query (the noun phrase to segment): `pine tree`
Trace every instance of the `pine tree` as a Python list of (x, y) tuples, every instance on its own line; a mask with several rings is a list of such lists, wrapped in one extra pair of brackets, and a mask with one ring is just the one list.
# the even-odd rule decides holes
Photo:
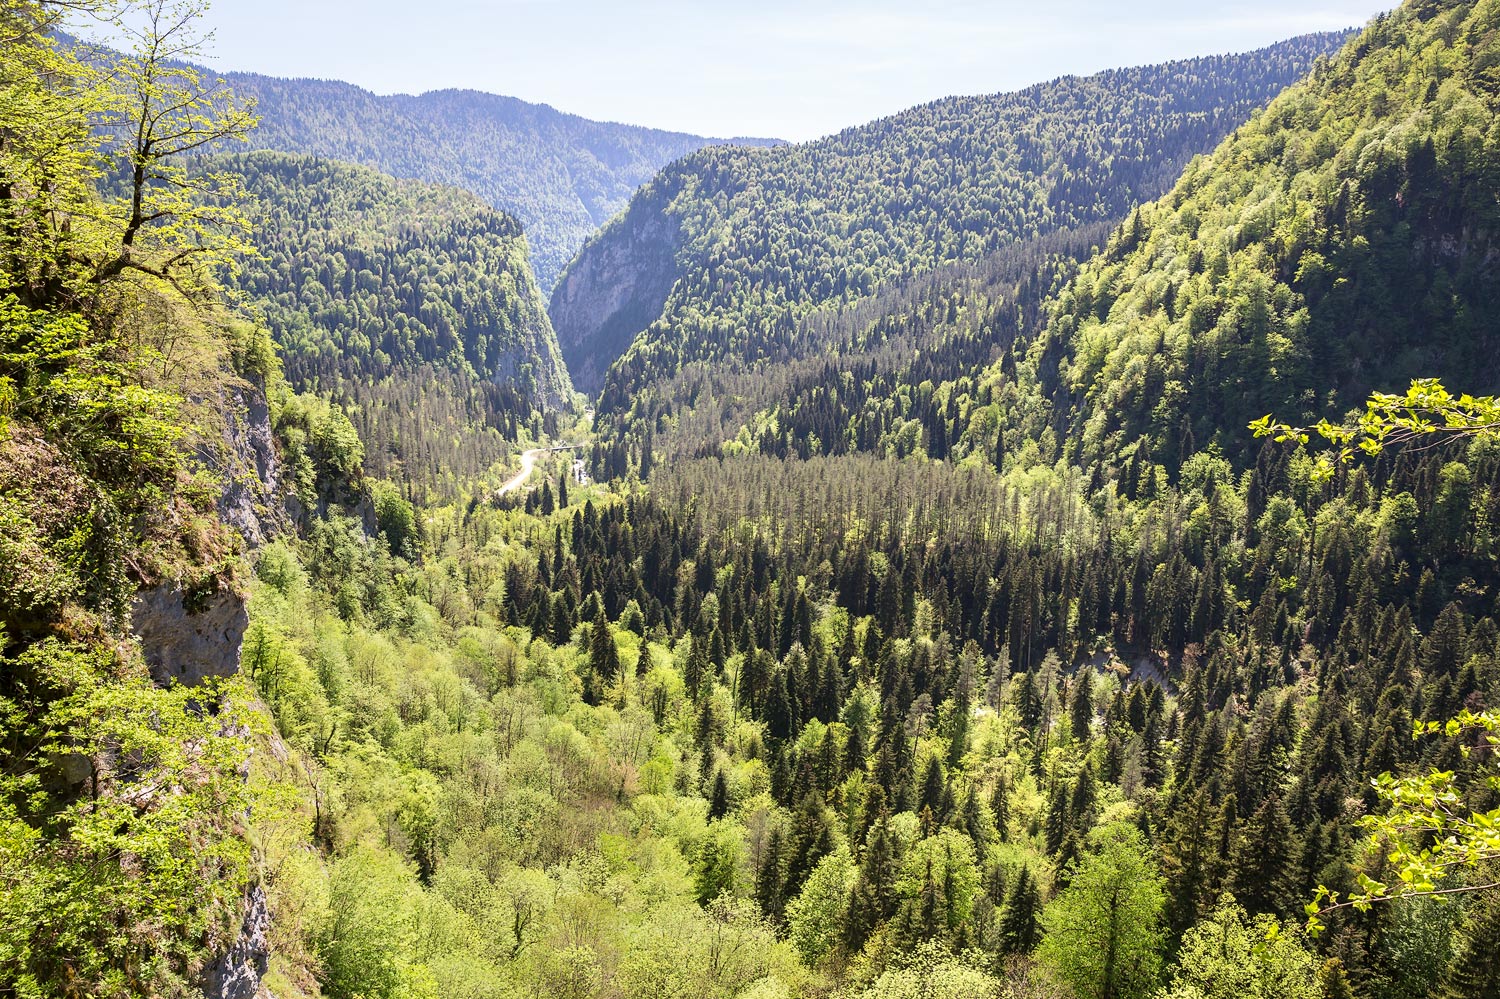
[(1440, 999), (1500, 999), (1500, 893), (1491, 890), (1478, 893), (1465, 916), (1454, 947), (1454, 954), (1444, 980)]
[(1090, 765), (1085, 763), (1074, 785), (1068, 808), (1068, 821), (1074, 831), (1081, 836), (1086, 834), (1093, 824), (1097, 793), (1097, 786)]
[(1061, 848), (1064, 840), (1070, 830), (1069, 799), (1069, 789), (1059, 780), (1053, 786), (1049, 799), (1044, 828), (1046, 852), (1050, 855), (1056, 855)]
[(964, 804), (960, 814), (960, 826), (971, 839), (978, 862), (983, 865), (988, 847), (988, 838), (975, 789), (970, 785), (965, 795)]
[(1091, 734), (1091, 728), (1094, 715), (1091, 675), (1088, 671), (1082, 670), (1075, 676), (1073, 695), (1071, 706), (1071, 733), (1074, 740), (1081, 742), (1088, 740)]
[(770, 694), (766, 705), (764, 718), (770, 739), (780, 741), (790, 738), (796, 724), (788, 688), (786, 673), (785, 669), (778, 669), (772, 681)]
[(1197, 921), (1207, 901), (1207, 885), (1211, 863), (1210, 852), (1215, 849), (1212, 832), (1212, 808), (1207, 792), (1199, 788), (1184, 806), (1169, 807), (1161, 848), (1162, 866), (1167, 883), (1167, 904), (1166, 915), (1169, 930), (1177, 938)]
[(1235, 838), (1229, 861), (1230, 890), (1248, 912), (1287, 915), (1293, 910), (1295, 887), (1294, 880), (1300, 854), (1296, 833), (1279, 799), (1274, 796), (1264, 801)]
[(819, 861), (834, 849), (833, 828), (827, 809), (815, 791), (804, 794), (795, 816), (787, 850), (785, 889), (787, 896), (793, 895), (800, 889)]
[(722, 818), (728, 813), (729, 803), (727, 782), (722, 769), (716, 771), (713, 783), (708, 816), (711, 821)]
[(764, 915), (778, 925), (783, 922), (786, 896), (784, 875), (783, 838), (780, 828), (773, 828), (764, 855), (756, 876), (755, 891), (756, 900)]
[(696, 700), (703, 689), (710, 670), (710, 664), (708, 650), (708, 640), (695, 634), (690, 641), (690, 647), (684, 671), (684, 684), (690, 697)]
[(918, 812), (926, 810), (940, 823), (944, 817), (943, 802), (945, 783), (941, 762), (935, 756), (930, 758), (924, 770), (917, 806)]
[(1040, 908), (1040, 897), (1028, 866), (1023, 865), (1017, 875), (1012, 881), (1002, 906), (999, 925), (999, 939), (1002, 950), (1006, 953), (1028, 953), (1035, 948), (1037, 940), (1037, 919)]
[(894, 895), (895, 865), (894, 850), (887, 826), (887, 817), (883, 811), (870, 829), (870, 836), (863, 852), (859, 874), (852, 892), (845, 929), (845, 942), (849, 952), (858, 952), (878, 924), (891, 916)]
[(1005, 843), (1008, 839), (1009, 811), (1009, 794), (1006, 777), (1002, 774), (997, 780), (990, 801), (990, 807), (1000, 841)]
[(600, 678), (602, 686), (607, 687), (612, 683), (619, 672), (620, 665), (617, 646), (609, 623), (601, 611), (591, 628), (592, 632), (590, 644), (590, 670)]

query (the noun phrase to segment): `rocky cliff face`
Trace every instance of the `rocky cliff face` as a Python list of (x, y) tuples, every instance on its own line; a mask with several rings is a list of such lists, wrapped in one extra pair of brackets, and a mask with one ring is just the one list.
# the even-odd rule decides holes
[(245, 914), (240, 933), (228, 951), (205, 969), (203, 983), (205, 999), (254, 999), (261, 994), (260, 985), (269, 964), (271, 916), (264, 887), (256, 883), (246, 893)]
[[(249, 620), (243, 595), (231, 579), (215, 577), (188, 590), (176, 583), (167, 583), (138, 592), (131, 607), (131, 625), (156, 683), (165, 686), (175, 683), (197, 685), (206, 679), (232, 676), (239, 671), (241, 642)], [(198, 401), (217, 413), (212, 422), (221, 428), (220, 437), (204, 439), (197, 448), (198, 461), (221, 481), (221, 492), (216, 505), (221, 518), (238, 532), (247, 547), (254, 550), (289, 523), (281, 495), (281, 479), (267, 401), (259, 386), (248, 383), (225, 386), (216, 398)]]
[(154, 682), (161, 686), (180, 684), (195, 686), (207, 679), (233, 676), (239, 671), (242, 639), (249, 621), (244, 596), (230, 582), (215, 579), (213, 591), (191, 593), (172, 583), (138, 592), (131, 609), (132, 629), (139, 641)]
[(635, 336), (658, 317), (681, 271), (676, 259), (679, 237), (678, 221), (667, 211), (668, 193), (654, 185), (634, 200), (626, 214), (618, 217), (581, 251), (559, 280), (551, 299), (549, 315), (575, 388), (592, 395), (600, 390), (607, 368), (628, 349)]
[(223, 484), (217, 508), (221, 518), (237, 530), (252, 549), (258, 547), (287, 524), (281, 498), (282, 484), (267, 400), (262, 389), (254, 384), (230, 387), (222, 394), (223, 429), (221, 446), (200, 448), (200, 460), (220, 476)]
[[(137, 592), (131, 607), (131, 626), (155, 684), (196, 686), (208, 679), (233, 676), (240, 670), (242, 642), (249, 620), (244, 594), (228, 575), (218, 575), (195, 587), (166, 583)], [(216, 505), (220, 518), (237, 532), (251, 551), (290, 526), (266, 395), (258, 385), (244, 383), (224, 386), (215, 398), (196, 400), (214, 414), (205, 424), (218, 426), (221, 434), (204, 438), (196, 449), (199, 463), (220, 480), (221, 492)], [(257, 883), (247, 887), (241, 931), (229, 948), (201, 972), (204, 999), (256, 999), (265, 995), (260, 985), (269, 962), (271, 916), (264, 887)]]

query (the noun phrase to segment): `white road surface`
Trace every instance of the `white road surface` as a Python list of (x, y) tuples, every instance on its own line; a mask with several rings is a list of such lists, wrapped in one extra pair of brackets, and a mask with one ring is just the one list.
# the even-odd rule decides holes
[(519, 473), (504, 483), (497, 491), (496, 497), (503, 496), (520, 488), (528, 479), (542, 455), (552, 452), (576, 449), (577, 445), (559, 445), (554, 447), (529, 449), (521, 454), (522, 467)]

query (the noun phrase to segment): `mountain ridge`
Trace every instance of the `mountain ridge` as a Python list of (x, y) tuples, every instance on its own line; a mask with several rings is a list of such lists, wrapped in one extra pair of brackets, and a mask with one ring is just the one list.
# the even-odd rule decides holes
[(670, 161), (709, 145), (740, 142), (775, 143), (774, 139), (718, 139), (624, 123), (602, 122), (523, 99), (471, 89), (446, 88), (416, 94), (382, 95), (346, 81), (275, 77), (243, 70), (220, 74), (237, 94), (256, 98), (262, 124), (249, 138), (249, 148), (325, 156), (372, 167), (390, 175), (462, 187), (518, 217), (528, 230), (538, 284), (547, 295), (558, 273), (589, 233), (620, 210), (637, 187)]
[[(945, 263), (970, 260), (1053, 231), (1121, 218), (1131, 207), (1168, 189), (1192, 155), (1208, 151), (1226, 134), (1350, 35), (1324, 32), (1245, 53), (1066, 77), (1010, 93), (944, 99), (806, 144), (768, 149), (713, 147), (666, 166), (573, 260), (553, 291), (549, 313), (578, 388), (600, 394), (600, 411), (607, 419), (671, 405), (653, 396), (651, 385), (696, 361), (752, 365), (780, 351), (800, 315), (819, 306), (853, 301)], [(641, 293), (621, 296), (621, 283), (634, 280)]]

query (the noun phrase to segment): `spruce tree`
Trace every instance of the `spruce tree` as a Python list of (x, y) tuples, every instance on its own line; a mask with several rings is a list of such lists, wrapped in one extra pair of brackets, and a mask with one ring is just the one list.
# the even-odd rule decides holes
[(817, 792), (809, 791), (802, 798), (797, 811), (793, 817), (793, 827), (788, 841), (785, 887), (787, 896), (795, 895), (821, 859), (834, 850), (833, 828), (828, 811)]
[(617, 647), (610, 624), (601, 612), (591, 628), (590, 653), (590, 669), (599, 677), (602, 687), (606, 688), (612, 683), (619, 672), (620, 665)]
[(778, 925), (783, 922), (786, 896), (783, 867), (784, 863), (784, 850), (782, 833), (779, 827), (772, 830), (765, 852), (756, 875), (755, 896), (763, 914)]
[(729, 805), (727, 782), (722, 769), (716, 771), (713, 783), (708, 816), (711, 821), (722, 818), (728, 813)]
[(1082, 670), (1075, 676), (1073, 695), (1071, 705), (1071, 733), (1074, 740), (1081, 742), (1088, 740), (1091, 734), (1091, 728), (1094, 715), (1091, 675), (1088, 670)]
[(941, 821), (943, 817), (943, 799), (945, 783), (940, 761), (935, 756), (930, 758), (924, 770), (917, 805), (917, 811), (928, 810), (936, 820)]
[(858, 953), (876, 926), (891, 915), (895, 869), (894, 849), (887, 827), (887, 816), (882, 812), (873, 825), (861, 861), (859, 875), (852, 891), (845, 930), (845, 944), (850, 953)]
[(1028, 866), (1023, 865), (1007, 891), (1001, 910), (999, 926), (999, 939), (1002, 950), (1006, 953), (1028, 953), (1035, 948), (1037, 940), (1037, 919), (1040, 906), (1040, 897)]
[[(1459, 929), (1453, 955), (1440, 993), (1441, 999), (1500, 999), (1500, 892), (1490, 890), (1477, 893)], [(1485, 879), (1493, 882), (1493, 876)]]
[(1008, 839), (1009, 809), (1009, 794), (1006, 777), (1002, 774), (997, 780), (990, 801), (990, 807), (1000, 841), (1005, 843)]
[(1248, 912), (1288, 916), (1294, 908), (1295, 879), (1300, 853), (1298, 837), (1279, 799), (1274, 796), (1262, 803), (1236, 837), (1229, 860), (1230, 890)]

